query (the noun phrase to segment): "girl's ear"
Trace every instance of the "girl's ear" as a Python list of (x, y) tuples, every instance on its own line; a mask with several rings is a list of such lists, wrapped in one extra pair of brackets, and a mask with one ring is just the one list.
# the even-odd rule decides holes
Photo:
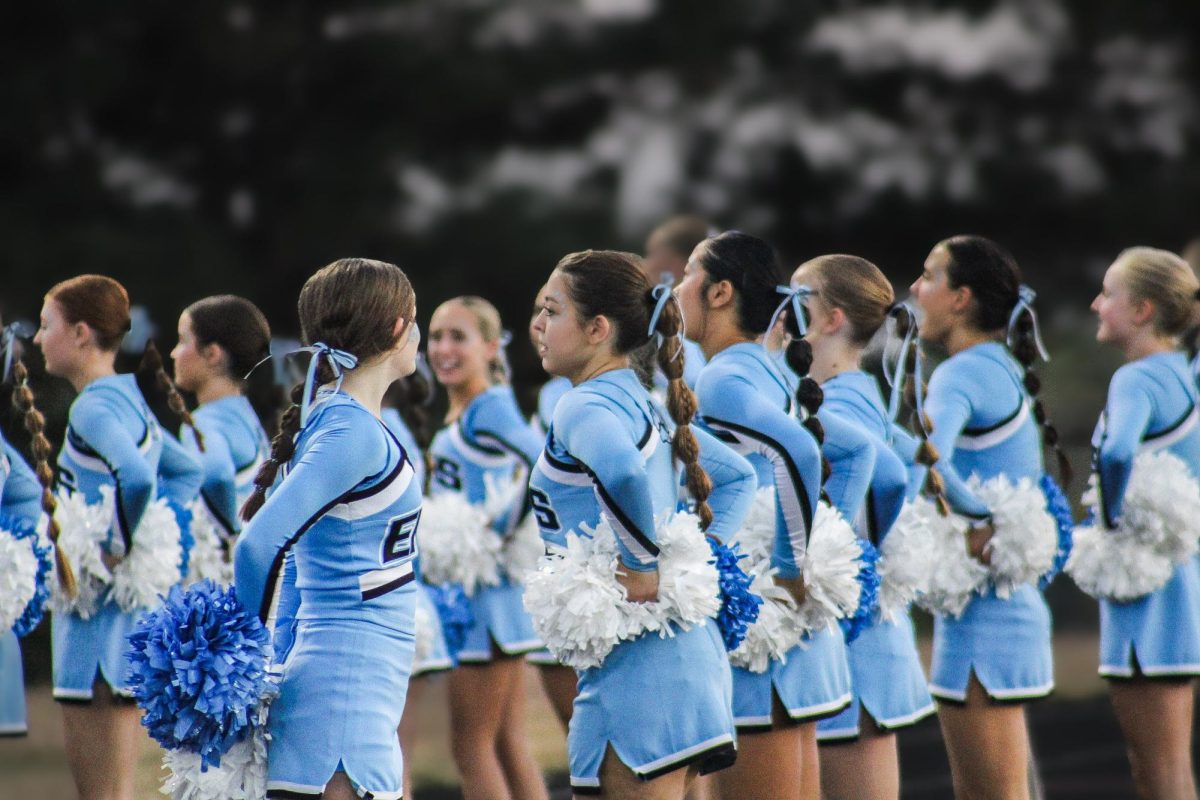
[(589, 343), (596, 345), (600, 344), (609, 339), (613, 330), (612, 325), (608, 318), (604, 315), (598, 315), (585, 323), (584, 327)]

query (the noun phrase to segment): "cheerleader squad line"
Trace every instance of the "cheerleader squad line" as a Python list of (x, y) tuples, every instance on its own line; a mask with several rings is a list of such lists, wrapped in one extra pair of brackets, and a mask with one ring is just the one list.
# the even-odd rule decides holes
[[(48, 289), (33, 340), (49, 372), (75, 387), (65, 438), (54, 462), (14, 326), (3, 330), (4, 375), (31, 439), (32, 464), (5, 442), (0, 546), (0, 734), (23, 735), (26, 725), (19, 641), (51, 611), (54, 695), (63, 713), (67, 760), (81, 799), (130, 800), (142, 726), (165, 749), (166, 793), (178, 800), (308, 798), (396, 800), (411, 793), (403, 755), (419, 737), (409, 703), (436, 672), (447, 671), (452, 753), (466, 798), (548, 798), (524, 723), (523, 665), (535, 664), (566, 735), (573, 795), (618, 798), (898, 799), (901, 786), (897, 732), (937, 713), (958, 798), (1028, 798), (1040, 795), (1023, 708), (1053, 691), (1050, 614), (1041, 592), (1061, 571), (1100, 603), (1100, 660), (1140, 797), (1196, 800), (1191, 750), (1195, 676), (1200, 673), (1200, 416), (1194, 372), (1179, 344), (1200, 322), (1200, 282), (1182, 257), (1142, 246), (1120, 252), (1095, 291), (1096, 341), (1124, 354), (1095, 430), (1090, 475), (1071, 475), (1036, 374), (1045, 353), (1033, 293), (1005, 248), (981, 236), (955, 236), (933, 246), (904, 303), (876, 265), (854, 255), (818, 255), (786, 276), (770, 243), (738, 231), (716, 234), (695, 218), (674, 218), (651, 234), (645, 256), (596, 249), (564, 255), (537, 294), (527, 333), (549, 378), (531, 420), (520, 412), (507, 376), (507, 335), (495, 307), (480, 296), (456, 296), (434, 309), (421, 358), (417, 296), (401, 268), (378, 260), (340, 259), (309, 277), (297, 301), (307, 364), (281, 417), (252, 403), (260, 377), (272, 382), (269, 323), (251, 302), (228, 294), (200, 299), (180, 313), (171, 376), (151, 343), (142, 362), (182, 423), (178, 437), (158, 424), (132, 375), (115, 372), (116, 353), (130, 326), (130, 298), (115, 279), (83, 274)], [(934, 614), (932, 665), (924, 674), (909, 614), (914, 603)], [(1085, 480), (1086, 520), (1075, 520), (1062, 487)], [(449, 397), (445, 419), (428, 419), (433, 380)], [(882, 382), (861, 366), (882, 341)], [(948, 356), (929, 372), (924, 345)], [(196, 396), (190, 411), (176, 387)]]

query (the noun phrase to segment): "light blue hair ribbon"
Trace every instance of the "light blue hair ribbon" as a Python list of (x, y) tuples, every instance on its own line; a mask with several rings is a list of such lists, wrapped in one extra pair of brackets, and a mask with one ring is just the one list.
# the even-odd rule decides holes
[(332, 348), (323, 342), (317, 342), (310, 346), (300, 348), (293, 352), (307, 352), (312, 354), (306, 374), (300, 413), (300, 428), (305, 426), (312, 409), (312, 400), (315, 386), (316, 374), (322, 357), (327, 359), (335, 378), (335, 392), (341, 387), (345, 370), (354, 369), (358, 364), (358, 357), (346, 351)]
[(1017, 321), (1022, 311), (1028, 311), (1031, 321), (1034, 340), (1038, 353), (1042, 360), (1047, 362), (1051, 359), (1042, 341), (1037, 314), (1032, 305), (1036, 298), (1036, 292), (1029, 286), (1021, 284), (1018, 291), (1018, 300), (1011, 313), (1009, 318), (1006, 336), (1006, 344), (1012, 350)]
[(0, 333), (0, 347), (3, 351), (3, 370), (0, 376), (0, 382), (7, 381), (9, 376), (14, 358), (16, 339), (25, 337), (29, 335), (25, 325), (18, 321), (5, 326)]
[(679, 331), (675, 338), (678, 340), (677, 348), (668, 361), (674, 361), (683, 350), (683, 336), (685, 328), (682, 308), (679, 303), (678, 299), (672, 290), (673, 276), (670, 283), (665, 278), (651, 290), (651, 295), (656, 301), (655, 306), (651, 314), (646, 337), (658, 337), (661, 344), (662, 335), (656, 331), (662, 313), (668, 302), (675, 302), (680, 322)]
[(807, 330), (803, 309), (803, 301), (816, 293), (810, 286), (793, 283), (787, 286), (777, 286), (775, 292), (785, 296), (772, 315), (767, 330), (767, 334), (773, 331), (781, 314), (790, 306), (792, 315), (795, 319), (799, 335), (803, 336)]
[(902, 338), (896, 362), (889, 371), (886, 356), (886, 347), (883, 368), (884, 374), (891, 388), (888, 403), (888, 418), (893, 424), (897, 420), (902, 400), (904, 386), (907, 379), (905, 372), (905, 360), (910, 349), (916, 346), (913, 380), (915, 381), (914, 394), (918, 424), (928, 433), (923, 406), (924, 398), (923, 363), (923, 354), (916, 342), (919, 336), (919, 331), (916, 321), (916, 311), (911, 303), (903, 303), (895, 308), (906, 310), (912, 321), (908, 330)]

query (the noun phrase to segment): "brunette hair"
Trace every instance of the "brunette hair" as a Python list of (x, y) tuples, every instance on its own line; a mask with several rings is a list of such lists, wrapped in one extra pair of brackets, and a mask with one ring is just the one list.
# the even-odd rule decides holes
[[(303, 286), (298, 302), (302, 341), (307, 345), (322, 342), (333, 348), (354, 354), (361, 363), (391, 350), (407, 335), (414, 322), (416, 297), (411, 284), (401, 269), (393, 264), (369, 259), (350, 258), (337, 260), (316, 272)], [(300, 383), (291, 391), (291, 403), (282, 416), (279, 433), (272, 439), (271, 455), (256, 474), (254, 491), (240, 510), (243, 520), (249, 521), (263, 504), (281, 465), (290, 461), (295, 451), (295, 440), (300, 431), (300, 405), (304, 399), (304, 384)], [(317, 385), (331, 382), (335, 376), (326, 359), (317, 368)], [(398, 317), (406, 321), (397, 334), (395, 327)]]
[[(652, 313), (657, 303), (655, 290), (644, 273), (640, 257), (630, 253), (602, 250), (587, 250), (566, 255), (557, 263), (556, 270), (565, 280), (570, 300), (582, 321), (605, 316), (614, 328), (613, 352), (623, 355), (629, 354), (646, 343)], [(661, 337), (657, 351), (658, 364), (668, 382), (667, 407), (676, 427), (672, 440), (672, 454), (684, 467), (688, 490), (695, 500), (702, 527), (706, 529), (714, 518), (707, 501), (712, 489), (711, 480), (699, 463), (699, 445), (690, 427), (697, 410), (696, 397), (684, 381), (683, 322), (677, 302), (666, 302), (653, 330)]]

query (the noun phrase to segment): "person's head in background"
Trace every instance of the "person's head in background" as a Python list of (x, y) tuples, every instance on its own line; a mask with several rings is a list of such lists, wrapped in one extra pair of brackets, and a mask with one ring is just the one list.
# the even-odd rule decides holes
[(678, 215), (670, 218), (655, 228), (648, 236), (643, 266), (652, 284), (658, 284), (666, 274), (672, 275), (674, 284), (680, 282), (688, 260), (695, 246), (715, 233), (710, 223), (701, 217), (693, 215)]
[(1200, 235), (1189, 241), (1184, 247), (1180, 254), (1196, 274), (1200, 278)]

